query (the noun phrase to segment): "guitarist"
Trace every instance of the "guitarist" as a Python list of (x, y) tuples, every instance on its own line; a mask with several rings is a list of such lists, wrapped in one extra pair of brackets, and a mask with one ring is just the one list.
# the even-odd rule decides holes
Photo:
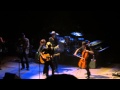
[(42, 51), (43, 47), (44, 49), (46, 45), (46, 40), (45, 39), (41, 39), (40, 41), (40, 45), (38, 49), (38, 51)]
[[(58, 41), (56, 34), (56, 33), (57, 32), (53, 31), (49, 34), (51, 34), (51, 37), (49, 37), (49, 42), (53, 45), (51, 46), (55, 49), (55, 53), (59, 53), (56, 51), (58, 50), (54, 48), (59, 48)], [(55, 68), (55, 72), (58, 72), (58, 62), (59, 56), (57, 56), (53, 58), (53, 60)]]
[[(46, 40), (45, 39), (41, 39), (40, 42), (40, 44), (38, 50), (38, 59), (36, 59), (40, 62), (38, 63), (41, 63), (39, 58), (40, 56), (40, 52), (41, 54), (42, 50), (46, 48)], [(45, 74), (45, 70), (43, 68), (43, 76)]]
[[(83, 41), (82, 44), (82, 46), (75, 51), (74, 55), (76, 56), (79, 51), (82, 55), (82, 53), (83, 51), (87, 53), (88, 53), (88, 55), (86, 59), (85, 65), (86, 67), (85, 68), (87, 72), (87, 77), (85, 78), (89, 79), (91, 74), (89, 69), (89, 65), (91, 60), (93, 57), (94, 52), (93, 51), (91, 47), (90, 47), (86, 41)], [(81, 58), (83, 58), (82, 56)]]
[[(47, 42), (46, 48), (43, 49), (41, 53), (41, 57), (42, 57), (45, 63), (44, 64), (44, 75), (45, 73), (47, 78), (49, 75), (48, 71), (49, 73), (49, 65), (51, 67), (52, 71), (52, 75), (54, 75), (54, 65), (53, 61), (54, 53), (54, 48), (52, 48), (52, 44), (49, 42)], [(46, 57), (43, 55), (48, 54), (49, 54), (49, 57)]]
[[(20, 39), (19, 38), (17, 45), (18, 43), (18, 49), (17, 47), (18, 50), (17, 51), (19, 52), (19, 56), (21, 60), (21, 66), (22, 66), (21, 70), (25, 69), (25, 63), (26, 65), (26, 70), (29, 70), (29, 60), (28, 62), (29, 49), (30, 44), (29, 40), (24, 33), (22, 33)], [(25, 58), (25, 62), (24, 64), (23, 58)]]

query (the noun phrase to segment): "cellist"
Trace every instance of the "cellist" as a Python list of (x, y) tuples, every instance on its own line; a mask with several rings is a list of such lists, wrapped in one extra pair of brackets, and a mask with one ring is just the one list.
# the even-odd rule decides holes
[(81, 68), (86, 70), (87, 72), (87, 77), (85, 78), (89, 79), (91, 74), (89, 69), (89, 65), (92, 58), (93, 58), (94, 52), (91, 47), (90, 47), (86, 41), (84, 41), (83, 40), (82, 45), (80, 48), (76, 49), (75, 53), (74, 51), (74, 56), (77, 56), (78, 52), (81, 53), (80, 61), (78, 62), (78, 66)]

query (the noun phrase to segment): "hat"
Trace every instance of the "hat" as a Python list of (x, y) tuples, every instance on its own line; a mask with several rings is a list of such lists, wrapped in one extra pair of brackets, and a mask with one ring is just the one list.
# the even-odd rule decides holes
[(49, 34), (57, 34), (55, 33), (57, 32), (53, 31)]

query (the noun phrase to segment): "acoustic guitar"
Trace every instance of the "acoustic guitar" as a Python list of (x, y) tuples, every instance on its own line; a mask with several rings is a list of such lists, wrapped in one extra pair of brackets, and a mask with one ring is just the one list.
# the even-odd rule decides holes
[(49, 55), (51, 54), (46, 54), (40, 53), (40, 63), (43, 64), (48, 61), (53, 60), (50, 58), (54, 58), (55, 56), (59, 56), (61, 54), (59, 53), (55, 54), (52, 56)]
[[(50, 54), (47, 54), (39, 53), (40, 58), (38, 59), (40, 59), (40, 63), (44, 64), (46, 61), (50, 61), (51, 59), (52, 58), (56, 56), (59, 56), (61, 54), (59, 53), (54, 54), (51, 58)], [(50, 48), (53, 49), (54, 49), (56, 52), (59, 48), (58, 44), (57, 46), (53, 47)], [(52, 43), (51, 42), (47, 42), (46, 44), (46, 48), (48, 48), (48, 45), (51, 45), (52, 46)]]

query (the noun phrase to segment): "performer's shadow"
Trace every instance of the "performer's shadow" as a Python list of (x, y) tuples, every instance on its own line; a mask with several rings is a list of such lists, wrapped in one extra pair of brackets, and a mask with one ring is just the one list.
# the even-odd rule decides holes
[(101, 75), (91, 75), (91, 79), (110, 79), (110, 77)]
[(74, 71), (72, 69), (68, 68), (60, 68), (59, 71), (59, 73), (63, 73), (66, 72), (66, 73), (70, 71)]

